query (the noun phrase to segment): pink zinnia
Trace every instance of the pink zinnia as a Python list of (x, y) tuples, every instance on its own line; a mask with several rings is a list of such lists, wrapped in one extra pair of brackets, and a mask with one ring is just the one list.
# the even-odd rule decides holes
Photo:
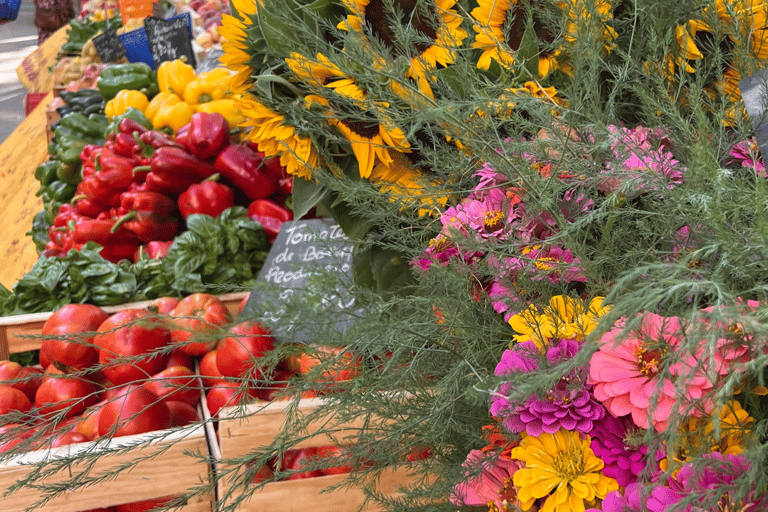
[(744, 167), (753, 170), (759, 177), (767, 177), (766, 167), (754, 138), (749, 138), (734, 145), (729, 153), (733, 157), (733, 161), (737, 161)]
[[(621, 487), (625, 487), (636, 480), (646, 468), (648, 447), (637, 442), (642, 434), (628, 417), (616, 418), (607, 413), (603, 419), (594, 423), (594, 427), (589, 433), (592, 451), (605, 463), (603, 473), (617, 480)], [(663, 458), (663, 453), (659, 453), (658, 459)]]
[(489, 507), (493, 504), (499, 512), (511, 512), (520, 506), (512, 477), (517, 470), (525, 465), (520, 461), (486, 454), (480, 450), (471, 450), (462, 466), (466, 468), (465, 475), (465, 480), (455, 486), (450, 498), (451, 503), (457, 506), (484, 506)]
[[(492, 398), (490, 412), (493, 416), (501, 418), (503, 424), (509, 431), (517, 433), (525, 431), (532, 436), (539, 436), (544, 432), (552, 434), (561, 429), (586, 433), (592, 430), (595, 421), (602, 419), (605, 414), (603, 406), (591, 395), (584, 382), (585, 377), (581, 371), (576, 370), (563, 377), (556, 385), (541, 397), (534, 396), (530, 397), (522, 403), (510, 401), (507, 395), (512, 389), (511, 383), (504, 383)], [(501, 376), (535, 371), (538, 367), (538, 350), (533, 342), (528, 341), (518, 344), (514, 350), (506, 350), (494, 373)], [(580, 343), (574, 340), (563, 339), (547, 350), (546, 358), (549, 363), (558, 363), (571, 359), (580, 350)]]
[[(648, 429), (651, 424), (659, 431), (665, 430), (674, 411), (686, 414), (686, 402), (690, 399), (699, 399), (713, 387), (711, 382), (703, 376), (694, 357), (679, 352), (680, 338), (683, 334), (677, 317), (665, 317), (647, 312), (642, 315), (640, 324), (625, 332), (626, 321), (622, 319), (607, 333), (603, 335), (599, 350), (592, 355), (588, 382), (594, 385), (594, 395), (615, 417), (630, 415), (637, 426)], [(661, 372), (667, 361), (667, 353), (675, 352), (677, 362), (669, 368), (670, 374), (676, 378), (676, 382), (661, 377)], [(683, 396), (678, 395), (676, 385), (686, 388)]]

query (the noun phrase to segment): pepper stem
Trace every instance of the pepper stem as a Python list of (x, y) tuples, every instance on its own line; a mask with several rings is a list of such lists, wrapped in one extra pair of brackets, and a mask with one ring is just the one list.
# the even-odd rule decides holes
[(131, 210), (131, 211), (119, 218), (113, 225), (110, 230), (111, 233), (116, 233), (122, 226), (126, 222), (133, 219), (137, 216), (137, 210)]
[(215, 173), (201, 181), (201, 183), (208, 182), (217, 182), (220, 177), (220, 173)]
[(134, 167), (133, 172), (132, 170), (132, 175), (135, 175), (140, 172), (149, 171), (151, 170), (151, 165), (146, 165), (144, 166), (140, 166)]
[(72, 204), (74, 205), (77, 201), (88, 198), (86, 194), (78, 194), (80, 195), (73, 196), (70, 200), (70, 204)]
[(142, 141), (138, 132), (134, 131), (132, 134), (134, 139), (139, 144), (141, 148), (141, 152), (144, 157), (151, 157), (154, 153), (154, 148)]

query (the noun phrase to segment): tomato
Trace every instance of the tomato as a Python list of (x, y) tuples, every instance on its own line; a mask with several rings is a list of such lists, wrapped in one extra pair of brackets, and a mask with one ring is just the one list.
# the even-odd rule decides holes
[(178, 343), (180, 350), (190, 355), (201, 356), (211, 350), (215, 345), (215, 333), (219, 327), (231, 321), (231, 316), (225, 304), (215, 296), (203, 293), (197, 293), (183, 298), (170, 314), (174, 325), (171, 331), (171, 339), (173, 343)]
[(38, 359), (41, 367), (46, 368), (50, 366), (54, 361), (53, 357), (50, 351), (50, 346), (43, 343), (39, 351)]
[[(306, 448), (294, 449), (288, 450), (284, 453), (282, 461), (282, 470), (302, 470), (316, 458), (318, 451), (318, 447), (308, 447)], [(323, 472), (317, 468), (313, 470), (301, 471), (289, 475), (285, 480), (294, 480), (318, 477), (323, 476)]]
[(46, 352), (52, 359), (70, 367), (82, 370), (93, 366), (98, 360), (98, 351), (93, 345), (93, 333), (110, 315), (97, 306), (86, 304), (68, 304), (56, 311), (45, 323), (42, 330), (42, 335), (52, 337), (43, 339), (43, 346), (47, 346)]
[(359, 374), (360, 361), (354, 358), (352, 354), (341, 347), (332, 347), (318, 346), (313, 348), (312, 353), (304, 352), (301, 357), (299, 373), (305, 375), (309, 373), (319, 366), (321, 371), (319, 377), (315, 379), (318, 382), (328, 381), (339, 382), (350, 380)]
[(194, 370), (195, 366), (193, 357), (185, 353), (178, 349), (174, 349), (170, 351), (168, 359), (166, 363), (166, 368), (169, 368), (173, 366), (183, 366), (189, 368), (190, 370)]
[(181, 427), (186, 426), (201, 420), (201, 419), (195, 407), (187, 403), (178, 401), (165, 401), (171, 413), (171, 421), (172, 427)]
[(98, 401), (97, 391), (96, 387), (92, 382), (76, 376), (68, 375), (51, 365), (46, 371), (35, 396), (35, 406), (39, 408), (40, 414), (46, 415), (58, 411), (66, 411), (64, 416), (69, 417), (78, 415), (85, 411), (86, 407)]
[(74, 427), (73, 431), (77, 432), (83, 435), (91, 441), (97, 439), (99, 436), (99, 416), (103, 407), (110, 399), (105, 399), (92, 406), (87, 408), (76, 425)]
[[(320, 459), (325, 460), (327, 464), (330, 464), (334, 461), (340, 461), (345, 459), (348, 455), (347, 451), (342, 447), (334, 445), (328, 445), (326, 446), (317, 447), (316, 452), (316, 456)], [(332, 465), (327, 467), (323, 467), (321, 470), (324, 475), (343, 474), (351, 472), (353, 468), (348, 464), (343, 465)]]
[(165, 401), (181, 401), (194, 406), (200, 401), (200, 395), (201, 391), (196, 374), (188, 368), (183, 366), (176, 366), (167, 368), (152, 376), (143, 386)]
[(414, 462), (427, 459), (431, 457), (432, 453), (432, 449), (428, 446), (422, 445), (423, 446), (413, 447), (406, 457), (409, 462)]
[(149, 307), (156, 309), (158, 314), (165, 315), (169, 315), (178, 304), (179, 303), (179, 299), (171, 297), (161, 297), (152, 301)]
[(167, 405), (153, 393), (140, 385), (130, 384), (121, 388), (114, 399), (103, 406), (99, 415), (99, 435), (103, 436), (111, 433), (116, 437), (136, 434), (171, 428), (171, 412)]
[(62, 432), (53, 434), (50, 440), (50, 448), (55, 448), (59, 447), (73, 444), (87, 442), (91, 440), (82, 433), (70, 431), (72, 432)]
[(19, 389), (4, 385), (0, 385), (0, 414), (6, 414), (12, 411), (27, 412), (33, 407), (28, 397)]
[(295, 375), (295, 373), (281, 369), (276, 369), (271, 379), (271, 383), (267, 387), (259, 388), (258, 391), (258, 395), (261, 400), (268, 401), (272, 401), (278, 396), (282, 394), (284, 389), (290, 385), (289, 379)]
[(243, 391), (241, 384), (236, 382), (222, 382), (216, 384), (209, 389), (206, 398), (206, 402), (209, 413), (213, 417), (217, 416), (220, 410), (224, 407), (232, 406), (247, 402), (251, 398), (256, 397), (256, 390), (247, 389), (247, 396)]
[(224, 376), (219, 372), (217, 364), (217, 348), (205, 354), (201, 359), (199, 365), (199, 372), (203, 382), (204, 387), (209, 388), (220, 382), (225, 382)]
[(5, 453), (10, 452), (33, 436), (35, 434), (35, 430), (28, 427), (28, 425), (23, 425), (19, 423), (11, 423), (0, 426), (0, 453)]
[(168, 504), (174, 500), (176, 496), (166, 496), (166, 497), (140, 501), (116, 506), (115, 508), (115, 512), (147, 512), (160, 507), (160, 506)]
[(34, 402), (35, 393), (42, 379), (43, 369), (35, 367), (25, 367), (15, 362), (4, 360), (0, 362), (0, 384), (6, 385), (20, 390), (29, 398), (30, 402)]
[(216, 360), (218, 370), (222, 375), (230, 377), (241, 377), (248, 376), (254, 378), (259, 378), (263, 377), (262, 371), (258, 366), (258, 360), (274, 348), (274, 340), (269, 331), (258, 323), (249, 321), (234, 325), (229, 332), (231, 336), (223, 339), (218, 345)]
[(258, 483), (263, 482), (273, 477), (273, 471), (268, 464), (264, 464), (259, 469), (254, 475), (253, 480), (252, 478), (252, 483)]
[(150, 354), (168, 345), (170, 341), (169, 331), (159, 323), (158, 318), (149, 318), (153, 315), (146, 309), (126, 309), (112, 315), (99, 326), (98, 335), (93, 338), (99, 349), (99, 362), (104, 365), (103, 373), (111, 382), (118, 386), (146, 378), (159, 372), (165, 367), (168, 355)]

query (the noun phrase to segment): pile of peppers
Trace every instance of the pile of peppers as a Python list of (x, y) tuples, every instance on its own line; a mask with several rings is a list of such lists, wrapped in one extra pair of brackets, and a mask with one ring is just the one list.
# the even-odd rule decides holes
[(229, 125), (219, 113), (198, 112), (173, 137), (152, 129), (149, 121), (137, 108), (127, 108), (124, 114), (114, 117), (108, 128), (104, 145), (90, 144), (83, 146), (79, 156), (82, 167), (82, 178), (70, 203), (61, 205), (48, 232), (49, 239), (43, 252), (45, 256), (64, 256), (72, 249), (78, 250), (91, 241), (103, 246), (100, 255), (115, 263), (121, 260), (164, 256), (187, 216), (201, 213), (216, 217), (224, 210), (237, 204), (248, 207), (251, 216), (263, 226), (269, 240), (273, 241), (283, 223), (293, 219), (292, 212), (285, 207), (284, 200), (292, 191), (292, 181), (276, 159), (265, 159), (263, 154), (246, 145), (231, 143)]

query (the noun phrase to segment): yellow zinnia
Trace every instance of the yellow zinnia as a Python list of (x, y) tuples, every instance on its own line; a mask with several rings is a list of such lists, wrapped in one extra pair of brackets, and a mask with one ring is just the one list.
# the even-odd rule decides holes
[(518, 489), (518, 497), (523, 511), (529, 510), (537, 500), (545, 500), (539, 511), (544, 512), (584, 512), (586, 508), (585, 503), (592, 504), (598, 499), (603, 499), (609, 492), (618, 489), (618, 481), (602, 474), (604, 463), (594, 453), (590, 447), (590, 440), (588, 436), (583, 437), (577, 432), (561, 429), (553, 434), (543, 433), (539, 437), (528, 436), (522, 439), (520, 445), (512, 449), (510, 454), (511, 458), (522, 461), (527, 465), (513, 474), (513, 483)]
[(516, 342), (532, 341), (540, 348), (544, 347), (550, 339), (559, 338), (582, 340), (595, 329), (601, 317), (609, 310), (601, 304), (604, 297), (596, 297), (586, 304), (580, 299), (561, 295), (550, 298), (549, 305), (541, 309), (532, 304), (525, 310), (510, 318), (508, 323), (518, 334), (513, 337)]

